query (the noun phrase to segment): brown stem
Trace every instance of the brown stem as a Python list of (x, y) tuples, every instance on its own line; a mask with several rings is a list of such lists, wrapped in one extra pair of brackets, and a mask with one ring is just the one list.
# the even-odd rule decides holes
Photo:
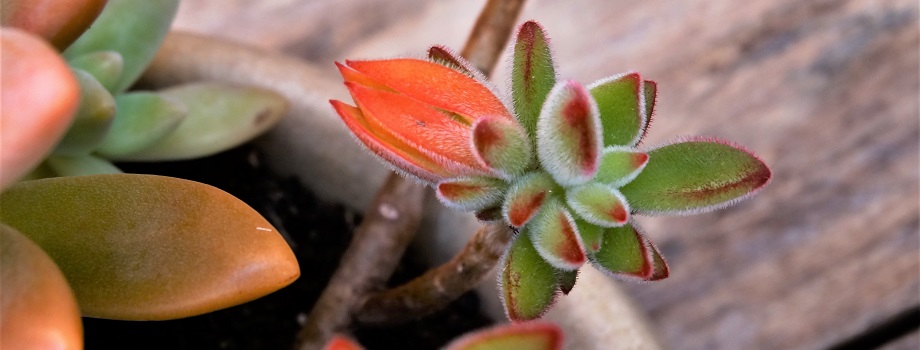
[(383, 285), (393, 272), (406, 248), (413, 238), (421, 220), (426, 187), (392, 174), (388, 178), (372, 204), (368, 209), (361, 224), (356, 230), (351, 243), (344, 254), (338, 268), (311, 311), (306, 324), (298, 334), (296, 349), (320, 349), (336, 332), (340, 332), (350, 324), (352, 316), (360, 302), (370, 290)]
[[(460, 253), (448, 262), (399, 287), (369, 296), (356, 316), (359, 322), (370, 324), (384, 324), (404, 322), (444, 308), (449, 303), (476, 286), (492, 270), (505, 248), (511, 236), (511, 230), (503, 224), (496, 223), (481, 228)], [(490, 0), (479, 17), (462, 54), (486, 75), (490, 74), (509, 39), (515, 22), (524, 4), (524, 0)]]

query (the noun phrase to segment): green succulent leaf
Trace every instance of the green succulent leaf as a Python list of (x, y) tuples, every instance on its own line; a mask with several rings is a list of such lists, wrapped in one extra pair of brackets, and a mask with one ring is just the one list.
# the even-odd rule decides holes
[(123, 172), (107, 160), (91, 155), (69, 156), (62, 156), (54, 155), (47, 158), (45, 162), (54, 173), (58, 176), (78, 176), (102, 174), (116, 174)]
[(102, 12), (90, 28), (79, 37), (64, 53), (65, 57), (72, 59), (91, 53), (101, 51), (116, 51), (122, 55), (124, 63), (122, 73), (111, 91), (120, 93), (132, 85), (153, 58), (169, 29), (178, 7), (178, 0), (161, 0), (157, 1), (141, 0), (109, 0)]
[(727, 206), (752, 195), (768, 183), (772, 175), (770, 169), (758, 158), (750, 152), (724, 141), (696, 138), (668, 145), (649, 151), (650, 162), (640, 174), (631, 182), (619, 189), (628, 198), (631, 208), (636, 212), (648, 214), (680, 214), (706, 212)]
[(621, 227), (607, 228), (601, 249), (591, 257), (591, 263), (601, 271), (614, 276), (633, 277), (644, 280), (653, 275), (653, 257), (647, 241), (634, 224), (627, 224)]
[(542, 27), (534, 21), (529, 21), (521, 25), (515, 40), (511, 76), (513, 105), (516, 116), (532, 138), (536, 133), (538, 119), (548, 94), (556, 84), (556, 74), (549, 42)]
[(537, 148), (539, 160), (542, 166), (559, 185), (570, 186), (582, 184), (592, 179), (597, 172), (602, 151), (601, 123), (596, 104), (583, 86), (573, 81), (561, 82), (551, 91), (541, 112), (537, 127)]
[(536, 250), (526, 230), (516, 235), (502, 259), (500, 266), (499, 281), (500, 294), (506, 314), (511, 321), (522, 321), (536, 319), (546, 312), (555, 300), (558, 292), (557, 279), (554, 268), (545, 261)]
[(646, 91), (643, 86), (643, 82), (638, 73), (627, 73), (606, 78), (594, 83), (589, 86), (591, 94), (597, 103), (603, 125), (603, 138), (605, 146), (613, 145), (636, 146), (644, 132), (647, 120), (644, 98)]
[(102, 86), (109, 92), (114, 92), (116, 86), (124, 68), (124, 62), (121, 54), (115, 51), (98, 51), (82, 55), (69, 60), (68, 63), (72, 68), (83, 70), (87, 72), (97, 79)]
[(162, 97), (176, 99), (188, 107), (188, 114), (178, 127), (170, 134), (158, 142), (135, 153), (123, 155), (110, 155), (110, 159), (119, 160), (149, 161), (190, 159), (211, 155), (232, 148), (252, 139), (276, 124), (288, 109), (288, 102), (276, 92), (255, 87), (224, 85), (216, 83), (192, 83), (160, 91)]
[(471, 129), (474, 154), (479, 162), (505, 179), (515, 178), (532, 168), (534, 159), (530, 140), (524, 129), (515, 121), (500, 117), (485, 116), (476, 120)]
[(645, 103), (645, 120), (643, 129), (642, 129), (639, 141), (641, 142), (644, 138), (652, 121), (657, 101), (657, 83), (649, 80), (643, 80), (643, 88)]
[(188, 109), (185, 104), (175, 98), (164, 96), (154, 92), (133, 92), (118, 95), (115, 99), (117, 107), (116, 117), (108, 133), (98, 146), (97, 153), (108, 158), (118, 158), (137, 153), (155, 144), (166, 137), (178, 127), (188, 113)]
[(509, 189), (502, 206), (502, 215), (509, 224), (514, 227), (522, 227), (539, 211), (545, 200), (555, 190), (557, 186), (549, 175), (541, 170), (524, 175), (514, 182)]
[(593, 254), (600, 249), (604, 235), (604, 228), (576, 217), (576, 224), (587, 254)]
[(52, 154), (73, 156), (78, 155), (87, 155), (93, 151), (108, 131), (114, 119), (116, 112), (116, 105), (113, 97), (91, 74), (75, 68), (74, 72), (81, 89), (81, 96), (78, 110), (68, 131), (55, 148)]
[(612, 227), (621, 226), (626, 223), (629, 218), (629, 207), (626, 200), (621, 193), (611, 186), (596, 182), (592, 182), (587, 184), (575, 187), (568, 190), (566, 194), (566, 201), (569, 207), (581, 218), (590, 223), (604, 227)]
[(563, 270), (557, 270), (559, 281), (559, 286), (560, 290), (564, 295), (568, 295), (574, 287), (576, 283), (579, 270), (573, 270), (569, 271)]
[(525, 228), (534, 243), (536, 249), (545, 260), (558, 269), (567, 270), (575, 270), (586, 262), (586, 252), (573, 217), (566, 208), (562, 201), (552, 196), (544, 204), (539, 212)]
[(648, 162), (648, 154), (629, 147), (617, 146), (610, 146), (605, 149), (601, 159), (598, 173), (595, 178), (595, 181), (607, 184), (615, 188), (619, 188), (633, 180), (644, 168)]
[(42, 248), (60, 267), (73, 289), (82, 312), (85, 316), (131, 320), (156, 320), (188, 317), (243, 303), (272, 292), (292, 282), (299, 274), (297, 262), (286, 242), (264, 218), (239, 200), (213, 187), (191, 181), (159, 176), (130, 174), (114, 174), (44, 179), (19, 183), (9, 188), (0, 199), (0, 220), (26, 235)]
[(437, 197), (441, 202), (450, 207), (466, 211), (478, 211), (496, 207), (502, 200), (508, 186), (507, 183), (499, 179), (488, 177), (463, 177), (444, 180), (438, 183), (436, 187), (436, 193)]
[(496, 326), (482, 331), (470, 333), (451, 342), (444, 350), (560, 350), (562, 346), (562, 331), (556, 326), (548, 323), (526, 322)]
[(6, 225), (0, 224), (0, 294), (0, 333), (3, 337), (3, 349), (83, 349), (83, 333), (79, 309), (73, 293), (60, 269), (42, 249), (18, 231)]

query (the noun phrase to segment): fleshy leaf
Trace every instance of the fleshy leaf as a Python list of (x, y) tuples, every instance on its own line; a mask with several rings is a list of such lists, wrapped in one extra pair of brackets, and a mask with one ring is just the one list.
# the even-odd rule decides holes
[(530, 136), (536, 135), (538, 120), (545, 101), (548, 95), (556, 83), (556, 74), (549, 42), (542, 27), (534, 21), (529, 21), (520, 26), (515, 42), (511, 76), (512, 84), (512, 95), (515, 114)]
[(4, 349), (83, 349), (83, 334), (79, 308), (67, 281), (54, 261), (38, 246), (13, 228), (0, 224), (0, 285), (0, 331)]
[(276, 124), (288, 109), (288, 104), (284, 97), (273, 91), (247, 86), (224, 85), (217, 83), (204, 82), (188, 84), (167, 89), (159, 92), (163, 97), (176, 99), (187, 106), (188, 114), (178, 127), (169, 135), (152, 145), (132, 154), (113, 156), (114, 160), (140, 160), (147, 161), (191, 159), (211, 155), (235, 147), (250, 140)]
[(352, 340), (341, 335), (334, 335), (328, 342), (325, 346), (323, 350), (362, 350), (365, 349)]
[(596, 104), (583, 86), (572, 80), (558, 83), (549, 94), (541, 112), (536, 131), (538, 156), (543, 167), (560, 185), (567, 186), (582, 184), (594, 177), (597, 172), (602, 150), (601, 124)]
[(67, 130), (79, 105), (80, 95), (79, 86), (70, 69), (54, 49), (43, 40), (19, 29), (0, 27), (0, 45), (3, 51), (0, 55), (0, 70), (2, 74), (0, 81), (0, 99), (3, 105), (0, 109), (0, 180), (0, 191), (28, 173), (44, 159)]
[(476, 120), (472, 126), (471, 137), (474, 153), (481, 164), (507, 179), (514, 178), (528, 170), (533, 166), (533, 154), (530, 139), (523, 128), (515, 121), (504, 118), (487, 116)]
[(122, 72), (124, 64), (121, 54), (115, 51), (99, 51), (86, 54), (69, 60), (68, 63), (72, 68), (83, 70), (92, 75), (107, 91), (112, 92), (117, 84)]
[(576, 218), (576, 224), (587, 254), (595, 254), (601, 247), (604, 235), (604, 228), (581, 219)]
[(478, 72), (468, 62), (460, 56), (456, 54), (451, 50), (443, 46), (432, 46), (427, 53), (429, 60), (464, 74), (472, 78), (477, 79), (480, 77), (474, 72)]
[(654, 270), (652, 261), (653, 257), (646, 240), (636, 227), (630, 223), (620, 227), (608, 228), (605, 233), (601, 249), (591, 257), (592, 264), (603, 272), (617, 276), (634, 277), (645, 280), (652, 276)]
[(649, 151), (650, 162), (634, 180), (619, 189), (629, 200), (630, 207), (636, 212), (650, 214), (680, 214), (705, 212), (728, 206), (755, 193), (769, 182), (772, 175), (770, 170), (761, 160), (751, 153), (739, 147), (723, 141), (697, 138), (682, 142), (671, 144)]
[(141, 92), (120, 94), (115, 98), (117, 109), (116, 117), (108, 133), (101, 142), (97, 150), (100, 155), (111, 158), (116, 158), (136, 153), (159, 142), (176, 129), (188, 113), (188, 109), (185, 104), (175, 98), (163, 96), (155, 92)]
[(650, 281), (655, 281), (664, 279), (669, 276), (669, 268), (666, 261), (660, 253), (657, 247), (649, 240), (647, 242), (652, 252), (653, 258), (652, 260), (653, 264), (653, 271), (651, 275), (648, 279)]
[(80, 105), (69, 130), (57, 145), (53, 153), (59, 155), (67, 155), (71, 156), (82, 155), (87, 155), (95, 149), (108, 131), (114, 119), (116, 112), (116, 105), (113, 96), (91, 75), (84, 71), (75, 69), (74, 74), (80, 84), (81, 90)]
[(72, 59), (90, 53), (101, 51), (115, 51), (121, 54), (124, 64), (118, 83), (114, 85), (113, 93), (123, 91), (133, 84), (154, 57), (170, 27), (178, 7), (178, 0), (162, 0), (158, 1), (140, 0), (109, 0), (102, 12), (88, 30), (64, 52), (65, 57)]
[(499, 179), (488, 177), (463, 177), (444, 180), (438, 183), (436, 189), (436, 193), (437, 197), (441, 202), (450, 207), (466, 211), (477, 211), (489, 208), (493, 208), (501, 202), (507, 188), (507, 183)]
[(620, 226), (626, 223), (629, 218), (629, 207), (625, 199), (621, 193), (611, 186), (595, 182), (592, 182), (587, 184), (571, 188), (566, 192), (566, 201), (569, 207), (581, 218), (590, 223), (604, 227), (613, 227)]
[(649, 159), (648, 154), (632, 148), (617, 146), (610, 146), (605, 149), (601, 159), (598, 173), (595, 178), (595, 181), (607, 184), (615, 188), (619, 188), (633, 180), (645, 167)]
[(52, 155), (46, 159), (46, 164), (59, 176), (77, 176), (103, 174), (112, 174), (123, 173), (120, 169), (116, 167), (110, 162), (92, 155), (66, 156)]
[(543, 315), (554, 302), (558, 292), (557, 281), (554, 268), (541, 257), (534, 247), (526, 230), (516, 235), (502, 259), (500, 264), (499, 283), (500, 295), (507, 317), (513, 321), (522, 321), (536, 319)]
[(567, 270), (557, 270), (559, 281), (559, 286), (560, 290), (564, 295), (568, 295), (574, 287), (576, 283), (578, 275), (579, 270), (565, 271)]
[(518, 227), (524, 226), (540, 209), (547, 197), (554, 191), (557, 186), (549, 175), (542, 171), (538, 171), (524, 175), (512, 184), (505, 198), (502, 208), (502, 214), (505, 219), (511, 226)]
[(14, 27), (32, 33), (45, 39), (59, 51), (64, 49), (80, 36), (93, 22), (106, 4), (106, 0), (32, 0), (18, 1), (4, 0), (0, 5), (0, 21), (3, 27)]
[(255, 211), (237, 199), (214, 187), (186, 180), (150, 175), (116, 174), (44, 179), (15, 184), (0, 196), (0, 220), (23, 233), (41, 247), (60, 267), (74, 291), (84, 316), (131, 320), (156, 320), (188, 317), (243, 303), (268, 294), (290, 283), (299, 276), (298, 264), (288, 245), (271, 225)]
[(562, 332), (557, 326), (548, 323), (526, 322), (501, 325), (467, 334), (451, 342), (444, 350), (560, 350), (562, 346)]
[(586, 260), (586, 252), (573, 217), (558, 198), (550, 197), (542, 207), (542, 208), (525, 229), (530, 235), (536, 249), (545, 260), (558, 269), (567, 270), (573, 270), (579, 268)]
[(638, 73), (627, 73), (603, 79), (588, 86), (598, 106), (603, 126), (603, 145), (618, 145), (633, 146), (637, 144), (645, 130), (646, 118), (646, 107), (644, 103), (644, 93), (643, 82)]
[(638, 142), (641, 142), (645, 137), (652, 122), (657, 102), (657, 83), (646, 79), (643, 83), (643, 87), (645, 103), (645, 121)]

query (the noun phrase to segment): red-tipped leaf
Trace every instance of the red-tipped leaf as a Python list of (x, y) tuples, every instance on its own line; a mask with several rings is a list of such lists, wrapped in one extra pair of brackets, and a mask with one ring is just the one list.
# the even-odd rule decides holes
[(571, 209), (581, 218), (590, 223), (604, 227), (614, 227), (621, 226), (626, 223), (629, 218), (629, 207), (626, 200), (621, 193), (611, 186), (595, 182), (569, 189), (566, 194), (566, 202)]
[(644, 236), (632, 223), (623, 226), (607, 229), (601, 249), (591, 257), (592, 264), (601, 271), (614, 276), (637, 278), (643, 280), (649, 279), (654, 271), (653, 254)]
[(512, 62), (511, 82), (512, 86), (512, 97), (517, 118), (523, 124), (529, 135), (536, 135), (537, 121), (548, 94), (556, 83), (555, 69), (548, 39), (540, 25), (533, 21), (528, 21), (521, 26), (516, 37)]
[(534, 247), (526, 230), (516, 235), (502, 259), (500, 264), (499, 281), (500, 296), (507, 316), (511, 321), (523, 321), (536, 319), (542, 316), (554, 302), (558, 294), (558, 287), (556, 270), (543, 259)]
[(515, 227), (522, 227), (539, 211), (549, 194), (556, 186), (551, 177), (547, 174), (543, 172), (533, 172), (523, 176), (513, 183), (509, 190), (502, 207), (502, 215), (509, 224)]
[(507, 188), (507, 183), (501, 180), (489, 177), (463, 177), (440, 181), (437, 185), (436, 194), (438, 199), (447, 206), (467, 211), (478, 211), (494, 207), (500, 203)]
[(644, 132), (647, 121), (645, 99), (645, 90), (643, 86), (643, 82), (638, 73), (627, 73), (606, 78), (592, 84), (589, 88), (599, 108), (603, 125), (603, 131), (604, 145), (618, 145), (633, 146), (637, 144)]
[(562, 346), (562, 332), (560, 328), (550, 323), (524, 322), (497, 326), (465, 335), (455, 340), (448, 345), (444, 350), (560, 350)]
[(560, 199), (550, 198), (528, 226), (526, 227), (537, 250), (544, 259), (556, 268), (564, 270), (573, 270), (579, 268), (587, 259), (585, 249), (573, 217), (568, 211)]
[(540, 115), (537, 132), (537, 147), (539, 160), (544, 169), (561, 185), (570, 186), (585, 183), (594, 177), (598, 170), (602, 149), (601, 123), (597, 107), (594, 100), (583, 86), (572, 80), (558, 83), (550, 93)]
[(534, 159), (530, 140), (524, 129), (515, 121), (500, 117), (489, 116), (478, 119), (472, 126), (472, 147), (477, 158), (483, 166), (494, 171), (505, 178), (512, 178), (522, 174), (532, 167)]
[(648, 154), (629, 147), (616, 146), (606, 147), (602, 156), (597, 176), (594, 180), (617, 188), (623, 186), (633, 180), (644, 168), (649, 160)]

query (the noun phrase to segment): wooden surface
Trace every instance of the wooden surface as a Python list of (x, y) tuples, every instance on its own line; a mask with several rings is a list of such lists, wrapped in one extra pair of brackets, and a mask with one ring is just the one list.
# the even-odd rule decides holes
[[(762, 194), (727, 210), (690, 217), (645, 217), (638, 219), (650, 233), (671, 265), (671, 278), (652, 284), (624, 283), (641, 308), (649, 314), (665, 344), (681, 349), (819, 349), (840, 344), (920, 303), (920, 153), (917, 148), (920, 137), (920, 30), (916, 0), (872, 1), (868, 0), (634, 1), (593, 1), (561, 2), (546, 0), (529, 2), (522, 18), (539, 20), (551, 35), (560, 75), (587, 83), (621, 71), (636, 70), (659, 83), (659, 107), (646, 144), (653, 145), (681, 135), (709, 135), (733, 140), (756, 152), (774, 169), (775, 180)], [(483, 1), (300, 1), (186, 0), (181, 5), (176, 27), (238, 40), (304, 57), (335, 80), (334, 59), (422, 55), (429, 44), (440, 43), (459, 49)], [(920, 348), (916, 331), (890, 345), (898, 349)], [(497, 70), (495, 79), (504, 90), (508, 68)], [(329, 95), (340, 99), (344, 88)]]

